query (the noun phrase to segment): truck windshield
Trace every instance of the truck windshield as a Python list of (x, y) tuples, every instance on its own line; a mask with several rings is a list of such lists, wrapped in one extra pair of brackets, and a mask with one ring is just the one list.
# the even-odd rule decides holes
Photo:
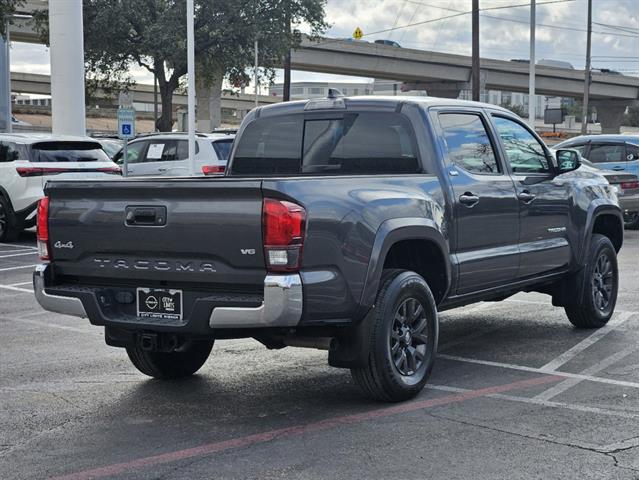
[(325, 119), (305, 118), (300, 115), (258, 119), (248, 126), (240, 139), (231, 169), (232, 174), (348, 174), (402, 174), (419, 172), (420, 166), (414, 132), (408, 120), (399, 113), (363, 112), (339, 114), (332, 118)]
[(36, 162), (90, 162), (94, 161), (109, 162), (110, 160), (108, 156), (102, 149), (99, 143), (89, 142), (42, 142), (33, 145), (32, 150), (31, 161)]

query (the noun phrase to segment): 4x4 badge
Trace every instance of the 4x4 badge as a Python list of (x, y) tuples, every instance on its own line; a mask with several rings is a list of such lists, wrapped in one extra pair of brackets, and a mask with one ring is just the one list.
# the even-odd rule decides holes
[(60, 242), (62, 241), (58, 241), (54, 244), (54, 248), (61, 249), (74, 249), (74, 245), (72, 241), (69, 241), (65, 243)]

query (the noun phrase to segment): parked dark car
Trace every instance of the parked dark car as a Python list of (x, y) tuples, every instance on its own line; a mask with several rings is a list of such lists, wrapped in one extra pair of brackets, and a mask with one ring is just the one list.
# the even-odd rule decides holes
[(133, 364), (145, 374), (162, 379), (190, 376), (204, 364), (216, 340), (253, 337), (271, 349), (295, 346), (327, 349), (329, 365), (350, 369), (355, 380), (368, 396), (385, 401), (403, 401), (421, 392), (433, 368), (438, 342), (438, 311), (482, 301), (499, 301), (521, 291), (544, 292), (566, 311), (569, 320), (578, 328), (604, 327), (614, 312), (618, 286), (617, 254), (623, 243), (623, 219), (614, 190), (600, 174), (581, 170), (578, 152), (559, 149), (554, 157), (542, 141), (521, 119), (507, 110), (490, 105), (445, 99), (409, 97), (319, 99), (278, 104), (253, 110), (242, 122), (224, 178), (128, 179), (116, 182), (49, 182), (40, 208), (38, 238), (44, 262), (34, 274), (35, 296), (45, 309), (88, 318), (93, 325), (104, 327), (107, 344), (125, 348)]

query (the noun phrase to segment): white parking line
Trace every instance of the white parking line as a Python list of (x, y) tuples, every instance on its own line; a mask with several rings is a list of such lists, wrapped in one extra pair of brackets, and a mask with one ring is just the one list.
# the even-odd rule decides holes
[(599, 383), (632, 388), (639, 388), (639, 383), (635, 382), (624, 381), (604, 378), (588, 375), (571, 373), (567, 372), (551, 370), (543, 368), (538, 368), (506, 363), (489, 361), (451, 355), (443, 354), (438, 354), (437, 357), (442, 359), (482, 365), (528, 372), (552, 375), (569, 378), (574, 378)]
[(36, 267), (38, 265), (36, 264), (34, 265), (28, 265), (12, 267), (4, 268), (0, 268), (0, 272), (11, 271), (21, 269), (25, 269), (29, 268), (32, 269)]
[(29, 293), (33, 293), (33, 289), (27, 289), (13, 286), (9, 285), (0, 285), (0, 289), (3, 289), (13, 291)]
[(22, 282), (8, 285), (8, 286), (13, 287), (17, 287), (27, 285), (32, 285), (33, 283), (32, 281), (28, 281), (26, 282)]
[(19, 253), (14, 253), (7, 255), (0, 255), (0, 259), (15, 257), (21, 256), (32, 255), (36, 255), (37, 253), (36, 251), (32, 251), (24, 252), (26, 251), (22, 251)]
[[(602, 414), (610, 416), (616, 416), (624, 418), (635, 419), (639, 418), (639, 413), (635, 413), (615, 410), (611, 410), (599, 407), (591, 407), (582, 405), (542, 400), (535, 398), (522, 397), (504, 394), (493, 394), (486, 397), (508, 400), (517, 402), (555, 408), (567, 409), (581, 412)], [(470, 390), (461, 388), (445, 386), (427, 384), (425, 388), (455, 393), (464, 393)]]
[(633, 315), (632, 312), (622, 312), (612, 319), (609, 322), (606, 326), (597, 330), (567, 351), (563, 353), (543, 366), (542, 369), (549, 370), (555, 370), (563, 365), (567, 363), (589, 347), (594, 344), (617, 327), (625, 322)]
[(37, 247), (34, 247), (26, 245), (16, 244), (12, 244), (0, 243), (0, 247), (20, 248), (21, 249), (30, 249), (37, 250)]
[[(612, 355), (607, 357), (581, 372), (581, 374), (588, 375), (594, 375), (613, 365), (634, 352), (638, 347), (634, 346), (630, 346)], [(550, 400), (555, 397), (574, 387), (582, 382), (582, 380), (574, 378), (564, 380), (560, 383), (553, 386), (535, 397), (535, 399), (546, 401)]]
[(58, 329), (80, 333), (93, 335), (102, 333), (98, 330), (92, 329), (83, 329), (66, 326), (53, 323), (24, 318), (14, 318), (0, 317), (0, 321), (1, 320), (9, 321), (19, 323), (35, 325), (41, 327), (45, 327)]

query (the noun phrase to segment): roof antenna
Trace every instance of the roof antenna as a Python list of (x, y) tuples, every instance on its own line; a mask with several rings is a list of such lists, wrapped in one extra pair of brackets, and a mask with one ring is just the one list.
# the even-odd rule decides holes
[(340, 90), (333, 88), (329, 88), (328, 91), (328, 98), (331, 99), (339, 98), (344, 97), (344, 95)]

